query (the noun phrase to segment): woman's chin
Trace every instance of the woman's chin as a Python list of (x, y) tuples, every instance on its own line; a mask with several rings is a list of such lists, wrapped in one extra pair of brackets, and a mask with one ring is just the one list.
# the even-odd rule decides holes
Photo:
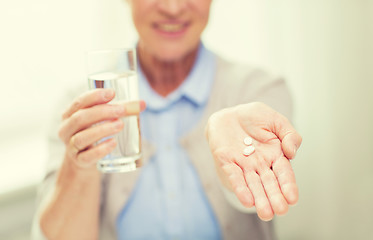
[(159, 60), (166, 62), (174, 62), (179, 61), (183, 59), (196, 50), (195, 48), (189, 50), (185, 49), (185, 50), (178, 48), (174, 48), (172, 49), (162, 49), (164, 50), (154, 52), (154, 57), (155, 57)]
[(146, 55), (149, 55), (155, 58), (160, 61), (167, 62), (175, 62), (181, 60), (186, 57), (191, 53), (198, 49), (199, 44), (199, 40), (197, 43), (193, 44), (174, 43), (172, 42), (166, 43), (168, 44), (162, 43), (156, 44), (154, 40), (153, 42), (146, 44), (140, 44), (139, 48), (140, 47)]

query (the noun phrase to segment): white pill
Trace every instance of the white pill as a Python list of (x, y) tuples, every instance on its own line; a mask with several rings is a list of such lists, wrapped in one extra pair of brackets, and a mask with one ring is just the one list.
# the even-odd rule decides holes
[(253, 143), (253, 139), (251, 137), (248, 137), (244, 138), (244, 144), (248, 146), (252, 144)]
[(253, 146), (249, 146), (245, 148), (244, 147), (243, 153), (245, 156), (249, 156), (250, 155), (255, 151), (255, 147)]

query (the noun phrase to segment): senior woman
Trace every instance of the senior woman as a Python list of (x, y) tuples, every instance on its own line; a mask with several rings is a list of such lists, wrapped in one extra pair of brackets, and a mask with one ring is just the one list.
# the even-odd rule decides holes
[[(100, 174), (95, 167), (96, 162), (111, 151), (116, 144), (114, 140), (109, 140), (97, 145), (92, 144), (98, 140), (120, 131), (123, 126), (119, 117), (137, 114), (145, 109), (144, 101), (116, 106), (107, 104), (116, 94), (111, 90), (97, 90), (80, 93), (77, 98), (66, 98), (69, 106), (63, 114), (62, 124), (56, 119), (54, 133), (50, 140), (50, 159), (44, 181), (39, 194), (41, 202), (35, 218), (33, 229), (34, 238), (61, 239), (266, 239), (275, 239), (271, 220), (275, 214), (281, 215), (286, 213), (290, 204), (294, 204), (298, 198), (297, 186), (289, 160), (293, 158), (301, 142), (301, 138), (281, 113), (289, 117), (291, 113), (290, 97), (284, 81), (256, 68), (229, 63), (207, 50), (201, 42), (200, 37), (208, 21), (211, 0), (129, 0), (134, 23), (139, 34), (138, 49), (140, 95), (146, 102), (148, 108), (140, 115), (143, 139), (144, 165), (139, 171), (122, 174)], [(247, 135), (251, 137), (255, 152), (241, 153), (245, 146), (243, 140)], [(94, 123), (111, 120), (99, 125)], [(57, 135), (57, 124), (61, 124)]]

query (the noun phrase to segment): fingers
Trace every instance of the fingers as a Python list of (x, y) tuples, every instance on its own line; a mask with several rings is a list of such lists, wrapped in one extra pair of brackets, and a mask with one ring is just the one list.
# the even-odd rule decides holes
[(296, 132), (291, 132), (287, 134), (283, 137), (282, 144), (283, 151), (285, 155), (288, 159), (292, 159), (295, 157), (296, 153), (302, 142), (302, 139), (300, 135)]
[(123, 105), (108, 105), (99, 105), (77, 111), (69, 118), (64, 121), (60, 129), (60, 138), (66, 142), (72, 136), (79, 131), (87, 128), (96, 123), (103, 122), (101, 121), (116, 119), (121, 117), (125, 115), (125, 110)]
[(267, 169), (267, 170), (260, 174), (260, 177), (270, 204), (275, 214), (280, 215), (284, 215), (288, 210), (288, 204), (283, 195), (280, 189), (279, 184), (273, 172), (269, 169)]
[(138, 115), (141, 111), (145, 109), (145, 104), (143, 101), (135, 102), (130, 102), (122, 104), (102, 104), (87, 108), (77, 111), (62, 123), (59, 133), (60, 138), (66, 143), (74, 134), (91, 126), (106, 120), (112, 120), (120, 118), (126, 116), (134, 115)]
[(228, 164), (222, 167), (223, 171), (227, 174), (229, 181), (237, 197), (244, 206), (250, 208), (254, 206), (254, 200), (252, 194), (249, 189), (246, 183), (243, 173), (242, 169), (237, 165), (233, 163), (232, 164)]
[(72, 142), (74, 147), (79, 151), (83, 150), (94, 144), (96, 142), (106, 137), (113, 135), (117, 133), (123, 128), (123, 124), (122, 120), (118, 119), (113, 121), (103, 123), (98, 125), (79, 132), (76, 134), (71, 138), (71, 142)]
[(282, 157), (273, 163), (273, 171), (277, 178), (277, 180), (280, 186), (282, 194), (283, 194), (288, 204), (292, 205), (296, 203), (298, 200), (298, 188), (296, 184), (295, 176), (290, 163), (289, 160), (284, 157)]
[(95, 146), (92, 145), (99, 140), (119, 132), (123, 128), (123, 124), (122, 120), (118, 119), (110, 122), (106, 122), (79, 132), (71, 138), (68, 146), (67, 153), (76, 165), (81, 168), (87, 168), (91, 166), (99, 160), (108, 154), (113, 150), (116, 145), (115, 139), (109, 139)]
[(248, 184), (249, 188), (253, 195), (255, 200), (254, 200), (257, 213), (260, 218), (265, 221), (268, 221), (272, 219), (274, 215), (266, 194), (263, 187), (261, 180), (259, 176), (256, 172), (252, 171), (249, 171), (245, 173), (245, 177)]
[(277, 117), (274, 121), (274, 127), (273, 131), (279, 138), (282, 142), (282, 145), (283, 151), (285, 155), (288, 159), (292, 159), (296, 156), (296, 152), (300, 146), (302, 141), (301, 137), (293, 127), (288, 119), (282, 115), (278, 113), (274, 115)]
[(108, 154), (115, 148), (116, 144), (115, 140), (113, 139), (109, 139), (93, 147), (79, 153), (77, 155), (74, 162), (78, 167), (83, 168), (87, 168), (91, 167), (96, 164), (97, 161), (101, 159)]
[(258, 215), (262, 220), (266, 221), (271, 220), (274, 216), (274, 214), (283, 215), (287, 213), (289, 207), (288, 205), (295, 204), (298, 199), (298, 191), (293, 170), (289, 161), (284, 157), (282, 157), (273, 163), (272, 170), (269, 166), (255, 167), (250, 167), (244, 168), (246, 182), (253, 196)]
[(114, 98), (114, 90), (112, 89), (97, 89), (89, 91), (88, 91), (83, 94), (74, 100), (73, 102), (63, 114), (61, 118), (65, 119), (69, 117), (73, 114), (80, 109), (91, 107), (95, 105), (106, 103), (110, 101)]

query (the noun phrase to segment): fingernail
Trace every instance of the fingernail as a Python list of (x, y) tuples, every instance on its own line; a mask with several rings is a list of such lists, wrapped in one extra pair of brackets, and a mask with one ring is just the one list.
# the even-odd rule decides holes
[(126, 114), (131, 115), (138, 114), (140, 111), (140, 106), (138, 102), (129, 102), (128, 104), (127, 102), (125, 106), (126, 110)]
[(294, 157), (296, 155), (297, 151), (297, 147), (298, 146), (294, 145), (294, 150), (293, 148)]

